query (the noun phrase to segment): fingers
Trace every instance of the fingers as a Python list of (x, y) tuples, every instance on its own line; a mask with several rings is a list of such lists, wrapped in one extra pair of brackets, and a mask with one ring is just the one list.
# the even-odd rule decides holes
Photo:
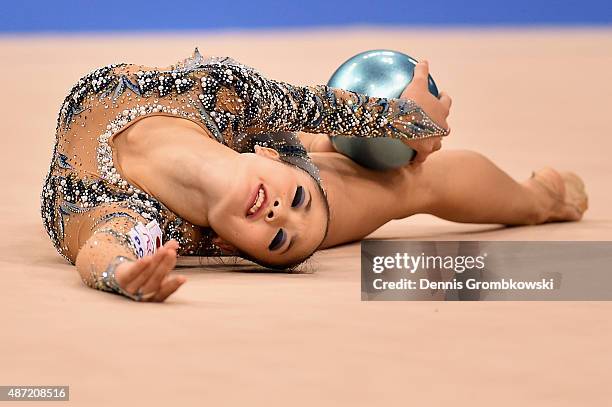
[(159, 290), (159, 286), (169, 272), (173, 269), (176, 264), (176, 251), (171, 246), (166, 250), (164, 250), (159, 261), (157, 263), (156, 268), (152, 275), (142, 287), (141, 291), (146, 294)]
[(424, 155), (417, 153), (413, 160), (410, 161), (410, 165), (418, 165), (423, 163), (426, 159), (426, 156), (428, 155)]
[(415, 66), (414, 71), (413, 82), (418, 85), (427, 87), (428, 85), (429, 68), (428, 61), (422, 60)]
[(441, 138), (438, 138), (436, 143), (435, 143), (433, 148), (432, 149), (432, 153), (437, 151), (441, 149), (442, 147)]
[(440, 92), (439, 95), (439, 99), (442, 104), (447, 110), (447, 111), (451, 109), (450, 108), (452, 104), (452, 100), (449, 95), (445, 92)]
[(117, 280), (124, 289), (130, 293), (135, 293), (140, 287), (146, 283), (156, 269), (156, 266), (163, 257), (163, 252), (169, 248), (178, 249), (178, 242), (173, 239), (168, 241), (153, 254), (142, 257), (132, 264), (124, 277), (117, 276)]
[(169, 276), (162, 282), (159, 290), (155, 296), (151, 301), (156, 301), (160, 302), (165, 300), (169, 296), (173, 293), (182, 285), (187, 281), (186, 277), (182, 275), (178, 275), (176, 276)]
[(176, 263), (176, 253), (174, 249), (170, 247), (165, 250), (162, 250), (160, 255), (161, 257), (155, 266), (156, 268), (151, 276), (141, 288), (141, 292), (144, 294), (148, 294), (159, 290), (159, 286), (168, 273), (173, 269)]
[(183, 276), (177, 276), (169, 277), (168, 275), (175, 266), (177, 261), (177, 252), (179, 245), (177, 241), (173, 239), (167, 242), (154, 253), (140, 258), (135, 261), (125, 262), (119, 265), (115, 275), (118, 283), (124, 290), (131, 294), (139, 292), (143, 295), (141, 301), (163, 301), (183, 284), (187, 279)]
[[(133, 294), (148, 280), (156, 268), (152, 262), (153, 256), (145, 256), (145, 257), (138, 259), (133, 268), (128, 271), (131, 273), (138, 273), (133, 280), (129, 282), (123, 283), (120, 282), (120, 285), (125, 288), (126, 291)], [(145, 265), (142, 267), (135, 267), (139, 264)]]
[(413, 148), (416, 152), (416, 154), (410, 162), (409, 165), (417, 165), (425, 162), (428, 156), (442, 148), (441, 137), (432, 137), (419, 140), (412, 140), (407, 143), (409, 147)]
[(128, 262), (123, 264), (118, 267), (116, 272), (115, 277), (117, 281), (121, 287), (126, 287), (129, 285), (142, 274), (143, 271), (146, 270), (150, 262), (150, 258), (144, 258), (144, 257), (132, 262)]

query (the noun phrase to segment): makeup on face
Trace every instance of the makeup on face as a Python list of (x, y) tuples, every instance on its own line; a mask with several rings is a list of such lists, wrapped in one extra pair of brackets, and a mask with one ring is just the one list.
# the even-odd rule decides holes
[[(285, 230), (281, 228), (276, 234), (268, 247), (269, 251), (274, 251), (279, 249), (284, 246), (287, 240), (287, 234)], [(307, 197), (306, 188), (300, 185), (298, 185), (295, 192), (291, 205), (292, 208), (298, 208), (304, 206)], [(289, 250), (295, 240), (295, 236), (293, 236), (287, 247), (281, 254)], [(310, 208), (312, 198), (309, 193), (310, 198), (305, 208), (306, 213)]]

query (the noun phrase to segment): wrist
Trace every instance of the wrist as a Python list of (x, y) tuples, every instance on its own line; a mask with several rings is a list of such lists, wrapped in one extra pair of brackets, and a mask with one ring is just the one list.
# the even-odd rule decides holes
[(124, 290), (120, 285), (116, 278), (116, 273), (131, 265), (135, 260), (119, 254), (112, 259), (105, 270), (101, 274), (100, 279), (101, 285), (100, 289), (124, 296), (136, 301), (140, 301), (140, 294), (132, 294)]

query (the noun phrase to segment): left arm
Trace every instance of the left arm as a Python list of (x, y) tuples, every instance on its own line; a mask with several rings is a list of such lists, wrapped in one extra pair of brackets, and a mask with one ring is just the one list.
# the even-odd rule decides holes
[(421, 67), (418, 77), (416, 71), (413, 83), (422, 82), (421, 75), (425, 78), (425, 86), (418, 86), (420, 91), (400, 99), (371, 97), (353, 92), (321, 85), (301, 87), (265, 78), (258, 73), (237, 66), (224, 64), (212, 64), (200, 67), (199, 78), (202, 88), (201, 100), (204, 108), (210, 112), (222, 131), (256, 134), (284, 131), (302, 131), (310, 133), (324, 133), (332, 136), (339, 135), (351, 137), (388, 137), (407, 141), (419, 139), (440, 137), (448, 134), (447, 125), (437, 99), (433, 102), (420, 96), (426, 92), (426, 67)]

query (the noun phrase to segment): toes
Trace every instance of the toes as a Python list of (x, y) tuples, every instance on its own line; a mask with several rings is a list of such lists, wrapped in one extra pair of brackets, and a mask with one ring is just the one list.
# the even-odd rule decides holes
[(584, 191), (585, 189), (585, 185), (582, 179), (576, 174), (572, 172), (564, 172), (562, 175), (564, 178), (570, 180), (573, 184), (577, 186), (579, 190)]
[(557, 202), (556, 207), (553, 211), (554, 215), (548, 219), (555, 221), (565, 221), (563, 220), (575, 221), (580, 220), (588, 207), (588, 197), (585, 191), (584, 183), (580, 177), (574, 173), (569, 171), (559, 172), (551, 167), (544, 167), (539, 170), (533, 172), (532, 178), (549, 191), (555, 198)]
[(584, 183), (580, 177), (575, 174), (571, 172), (564, 172), (562, 175), (567, 187), (568, 193), (566, 198), (566, 202), (571, 205), (575, 207), (581, 214), (588, 209), (588, 197), (585, 191)]
[(573, 221), (577, 221), (581, 219), (583, 214), (583, 211), (575, 207), (569, 205), (568, 210), (568, 219)]

